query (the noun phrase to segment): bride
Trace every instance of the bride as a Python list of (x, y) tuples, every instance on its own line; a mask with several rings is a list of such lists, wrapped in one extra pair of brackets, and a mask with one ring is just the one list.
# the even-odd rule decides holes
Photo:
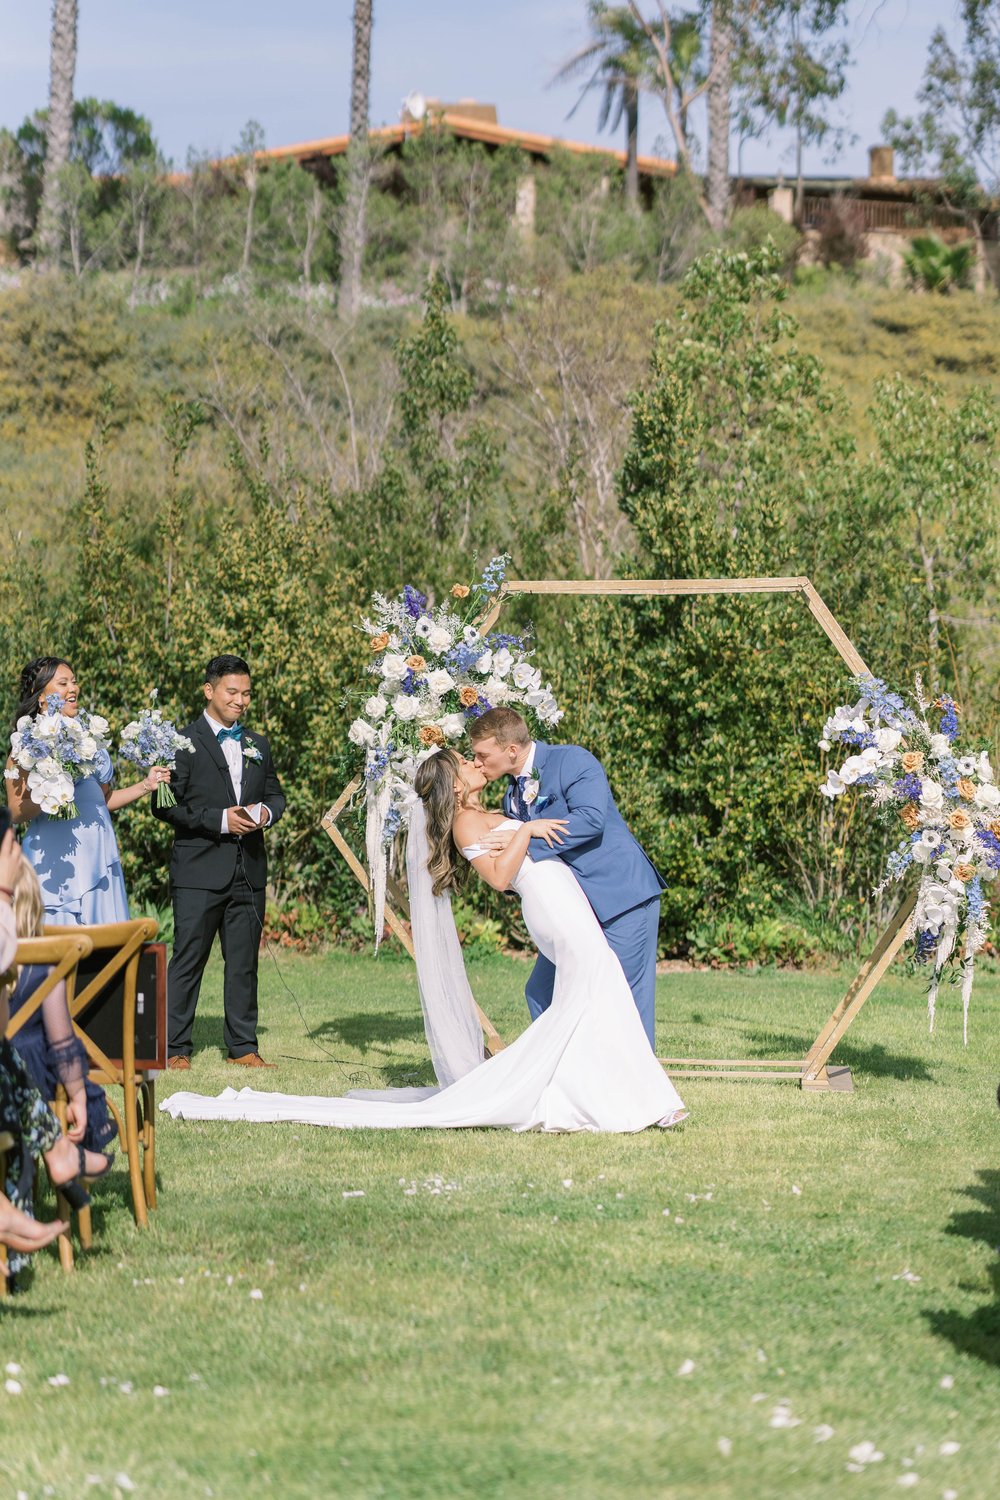
[[(455, 751), (444, 748), (418, 767), (407, 862), (415, 952), (428, 1038), (441, 1089), (353, 1093), (345, 1098), (295, 1096), (227, 1088), (217, 1099), (181, 1091), (160, 1106), (179, 1118), (288, 1121), (338, 1127), (401, 1128), (501, 1127), (515, 1130), (633, 1132), (652, 1125), (671, 1126), (686, 1118), (687, 1110), (652, 1052), (621, 967), (571, 869), (559, 859), (532, 862), (529, 845), (533, 837), (558, 845), (564, 822), (541, 818), (523, 823), (483, 809), (478, 801), (487, 777)], [(482, 1039), (463, 967), (447, 894), (459, 882), (460, 852), (481, 878), (498, 890), (516, 890), (530, 935), (556, 971), (552, 1005), (508, 1048), (482, 1062)], [(516, 829), (503, 851), (492, 853), (484, 843), (492, 829)]]

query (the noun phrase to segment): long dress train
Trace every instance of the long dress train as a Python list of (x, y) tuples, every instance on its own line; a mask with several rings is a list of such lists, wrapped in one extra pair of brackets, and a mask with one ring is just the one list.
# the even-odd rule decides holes
[[(440, 1091), (416, 1102), (394, 1102), (389, 1094), (376, 1098), (302, 1096), (229, 1089), (215, 1098), (179, 1091), (160, 1106), (176, 1118), (293, 1122), (347, 1128), (377, 1129), (495, 1127), (515, 1130), (628, 1132), (678, 1123), (687, 1111), (650, 1048), (623, 971), (571, 869), (557, 859), (534, 863), (526, 856), (512, 884), (520, 896), (526, 925), (537, 947), (555, 964), (556, 976), (552, 1004), (513, 1044)], [(462, 853), (473, 858), (484, 851), (475, 845)]]

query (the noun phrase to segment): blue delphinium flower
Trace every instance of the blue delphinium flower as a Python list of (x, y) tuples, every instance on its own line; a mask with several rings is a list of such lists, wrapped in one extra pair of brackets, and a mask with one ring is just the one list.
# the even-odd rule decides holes
[(1000, 839), (988, 829), (980, 829), (976, 831), (975, 838), (985, 852), (985, 858), (992, 869), (1000, 871)]
[(958, 737), (959, 728), (956, 705), (950, 697), (946, 695), (937, 700), (937, 706), (943, 710), (939, 728), (941, 733), (947, 736), (950, 741), (954, 741)]
[(915, 965), (925, 964), (932, 956), (937, 946), (938, 940), (934, 933), (927, 929), (922, 929), (917, 933), (913, 959)]
[(977, 923), (983, 914), (987, 904), (982, 888), (981, 878), (976, 876), (966, 884), (966, 894), (968, 905), (968, 918), (971, 923)]
[(920, 776), (914, 773), (910, 773), (895, 780), (892, 784), (892, 789), (895, 795), (902, 801), (919, 801), (922, 791), (922, 784)]
[(492, 559), (484, 569), (480, 586), (485, 593), (490, 595), (499, 591), (505, 580), (507, 566), (510, 560), (509, 554), (503, 554)]
[(415, 620), (426, 612), (427, 596), (408, 583), (403, 590), (403, 600), (405, 609)]

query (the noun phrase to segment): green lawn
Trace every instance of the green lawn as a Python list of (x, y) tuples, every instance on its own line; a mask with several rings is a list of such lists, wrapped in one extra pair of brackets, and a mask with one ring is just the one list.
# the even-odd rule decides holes
[[(628, 1137), (520, 1137), (491, 1132), (375, 1134), (159, 1120), (160, 1207), (147, 1234), (132, 1228), (122, 1168), (95, 1198), (98, 1247), (69, 1279), (46, 1253), (26, 1294), (0, 1305), (2, 1357), (20, 1365), (21, 1394), (0, 1394), (0, 1495), (200, 1497), (668, 1497), (895, 1496), (908, 1475), (918, 1496), (994, 1497), (1000, 1474), (1000, 1125), (994, 1095), (1000, 1071), (1000, 979), (983, 972), (975, 993), (968, 1051), (952, 990), (929, 1039), (920, 981), (895, 977), (875, 994), (838, 1057), (854, 1068), (855, 1094), (804, 1095), (789, 1084), (696, 1083), (681, 1088), (694, 1115), (680, 1131)], [(414, 971), (401, 959), (334, 955), (263, 962), (263, 1052), (281, 1066), (262, 1080), (284, 1090), (337, 1093), (354, 1084), (427, 1079)], [(659, 986), (660, 1050), (691, 1055), (799, 1055), (845, 982), (842, 975), (667, 975)], [(500, 958), (473, 966), (473, 988), (506, 1036), (522, 1026), (524, 966)], [(178, 1081), (210, 1093), (235, 1080), (220, 1059), (220, 971), (207, 979), (193, 1072)], [(867, 1441), (884, 1457), (851, 1470), (851, 1449)]]

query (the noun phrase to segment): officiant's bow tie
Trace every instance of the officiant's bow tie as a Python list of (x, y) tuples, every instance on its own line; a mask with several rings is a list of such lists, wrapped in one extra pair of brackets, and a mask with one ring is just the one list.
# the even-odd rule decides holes
[(216, 736), (219, 743), (229, 740), (241, 741), (243, 734), (243, 729), (241, 724), (239, 722), (228, 728), (223, 728), (217, 731)]

